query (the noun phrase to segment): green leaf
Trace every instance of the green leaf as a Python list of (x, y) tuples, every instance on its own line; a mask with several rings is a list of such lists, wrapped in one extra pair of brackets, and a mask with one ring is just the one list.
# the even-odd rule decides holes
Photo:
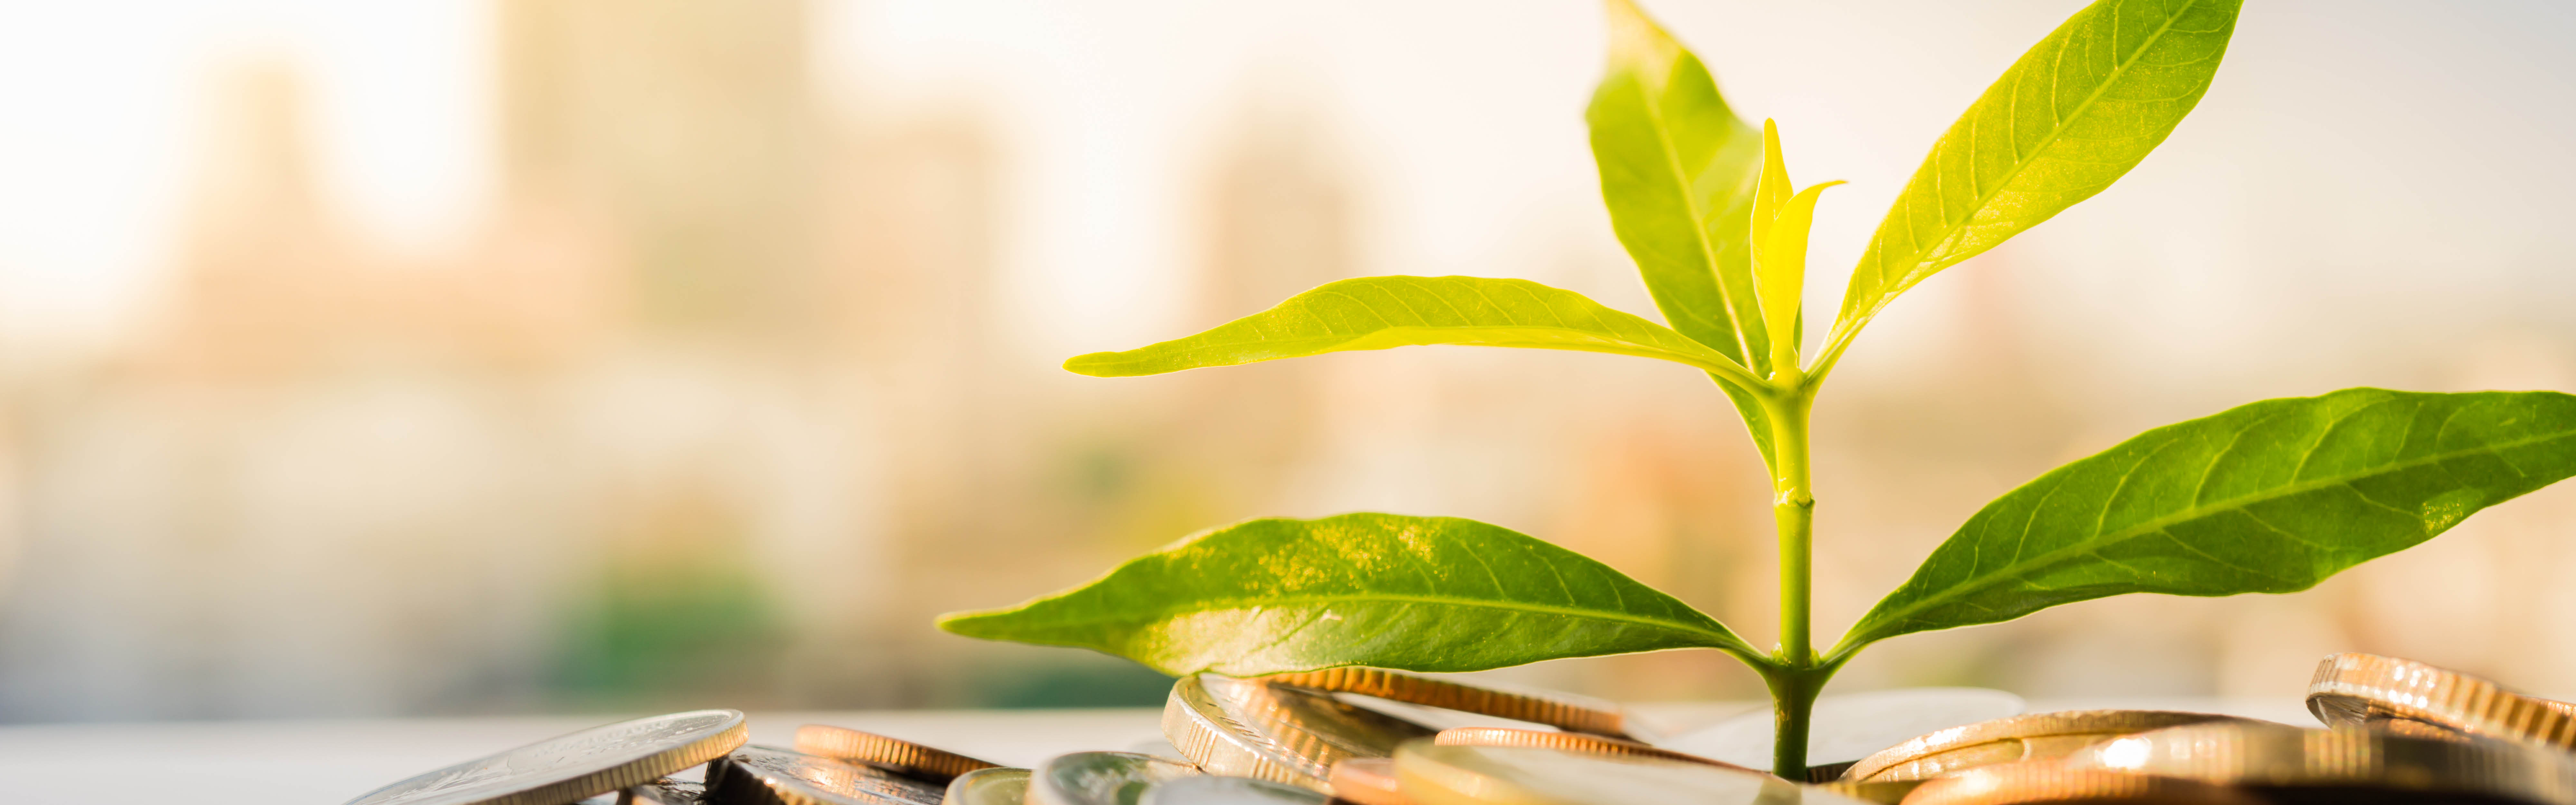
[(1906, 633), (2009, 620), (2058, 604), (2134, 592), (2201, 596), (2297, 592), (2357, 563), (2421, 543), (2473, 513), (2576, 473), (2576, 397), (2554, 392), (2422, 393), (2353, 388), (2318, 397), (2269, 400), (2147, 432), (2097, 455), (2058, 468), (1986, 505), (1929, 557), (1910, 579), (1867, 612), (1834, 651), (1843, 658), (1870, 642)]
[(1743, 373), (1730, 359), (1663, 326), (1601, 305), (1577, 293), (1516, 279), (1389, 276), (1335, 281), (1300, 294), (1272, 308), (1198, 334), (1122, 352), (1091, 353), (1068, 359), (1066, 370), (1099, 377), (1136, 376), (1345, 351), (1384, 349), (1412, 345), (1470, 345), (1592, 351), (1672, 360), (1713, 372)]
[(1127, 563), (1088, 585), (1009, 609), (944, 615), (940, 627), (970, 637), (1089, 648), (1130, 659), (1173, 675), (1206, 671), (1246, 676), (1354, 665), (1432, 672), (1481, 670), (1551, 659), (1704, 646), (1753, 657), (1753, 652), (1724, 625), (1678, 601), (1579, 554), (1510, 530), (1465, 519), (1360, 513), (1310, 520), (1263, 518), (1204, 532)]
[(2101, 0), (2082, 10), (2027, 52), (1954, 123), (1901, 192), (1856, 266), (1826, 352), (1828, 362), (1896, 295), (1947, 267), (1979, 254), (2110, 186), (2166, 138), (2206, 92), (2230, 40), (2241, 0)]
[[(1762, 156), (1761, 135), (1733, 113), (1701, 61), (1628, 0), (1606, 0), (1610, 42), (1608, 68), (1586, 114), (1605, 203), (1618, 238), (1634, 260), (1656, 306), (1673, 329), (1748, 367), (1756, 378), (1770, 375), (1771, 356), (1751, 273), (1748, 231)], [(1771, 429), (1764, 409), (1742, 382), (1712, 374), (1738, 409), (1767, 466), (1772, 461)]]

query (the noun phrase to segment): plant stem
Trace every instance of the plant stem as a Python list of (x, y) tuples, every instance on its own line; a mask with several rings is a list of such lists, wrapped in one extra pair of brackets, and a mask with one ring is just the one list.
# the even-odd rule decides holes
[(1763, 674), (1775, 702), (1774, 773), (1794, 781), (1804, 781), (1811, 704), (1834, 669), (1817, 664), (1811, 634), (1813, 498), (1809, 465), (1810, 451), (1809, 428), (1814, 388), (1789, 370), (1783, 393), (1763, 400), (1772, 429), (1774, 501), (1780, 564), (1781, 623), (1778, 667)]

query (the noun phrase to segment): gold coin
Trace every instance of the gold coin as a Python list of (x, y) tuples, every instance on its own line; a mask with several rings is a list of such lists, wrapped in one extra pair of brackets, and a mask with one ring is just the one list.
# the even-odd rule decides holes
[(1883, 805), (1898, 805), (1924, 781), (1916, 780), (1885, 782), (1857, 782), (1841, 780), (1814, 784), (1810, 788), (1834, 793), (1850, 798)]
[(2416, 721), (2479, 736), (2536, 743), (2563, 749), (2576, 749), (2576, 704), (2524, 696), (2484, 679), (2409, 660), (2361, 653), (2344, 653), (2324, 658), (2312, 679), (2307, 702), (2310, 711), (2327, 724), (2357, 726), (2384, 720)]
[(1693, 755), (1661, 749), (1633, 741), (1589, 734), (1494, 727), (1461, 727), (1440, 731), (1433, 740), (1438, 745), (1543, 748), (1574, 752), (1636, 756), (1706, 764), (1744, 771), (1760, 773), (1756, 770)]
[(1418, 805), (1402, 792), (1396, 775), (1393, 758), (1353, 758), (1334, 763), (1329, 778), (1336, 799), (1357, 805)]
[(2316, 792), (2350, 788), (2372, 788), (2383, 801), (2434, 801), (2480, 797), (2555, 805), (2576, 805), (2576, 756), (2538, 746), (2500, 741), (2468, 742), (2415, 738), (2359, 728), (2305, 729), (2276, 724), (2228, 722), (2181, 726), (2114, 738), (2075, 753), (2061, 762), (2071, 767), (2179, 777), (2264, 790)]
[(881, 735), (827, 725), (807, 724), (798, 728), (794, 748), (803, 753), (866, 765), (943, 784), (967, 772), (1001, 766), (996, 764)]
[(2097, 768), (2072, 768), (2053, 759), (1988, 765), (1921, 782), (1902, 802), (1908, 805), (2052, 805), (2062, 803), (2123, 803), (2127, 805), (2262, 805), (2265, 801), (2241, 789), (2186, 778), (2137, 774)]
[(944, 793), (941, 805), (1021, 805), (1025, 802), (1032, 772), (1027, 769), (997, 767), (972, 771), (960, 775), (950, 782)]
[(939, 805), (944, 797), (941, 786), (875, 768), (787, 750), (754, 745), (744, 747), (710, 765), (707, 774), (707, 800), (742, 805)]
[(2019, 715), (1939, 730), (1904, 741), (1859, 760), (1841, 778), (1853, 782), (1877, 782), (1931, 779), (1950, 772), (1992, 764), (2063, 757), (2092, 744), (2121, 735), (2174, 726), (2212, 721), (2248, 721), (2229, 716), (2183, 712), (2120, 710), (2088, 710)]
[(1201, 674), (1177, 680), (1168, 699), (1161, 725), (1167, 738), (1181, 754), (1210, 774), (1242, 776), (1293, 785), (1328, 794), (1334, 793), (1329, 780), (1332, 764), (1349, 758), (1388, 757), (1402, 742), (1434, 734), (1427, 727), (1339, 701), (1326, 691), (1256, 680)]
[(1406, 743), (1396, 753), (1395, 766), (1402, 791), (1420, 805), (1639, 805), (1643, 803), (1690, 803), (1694, 805), (1747, 805), (1781, 803), (1812, 805), (1868, 805), (1865, 801), (1822, 789), (1796, 785), (1774, 776), (1704, 764), (1636, 756), (1609, 755), (1527, 747), (1446, 746), (1419, 740)]
[[(1821, 783), (1839, 779), (1855, 762), (1903, 741), (1943, 729), (2021, 714), (2026, 710), (2022, 699), (2005, 691), (1973, 688), (1910, 688), (1825, 696), (1816, 700), (1810, 719), (1807, 782)], [(1753, 768), (1769, 768), (1774, 753), (1774, 715), (1766, 708), (1651, 743), (1663, 748)]]
[(1343, 667), (1315, 671), (1275, 675), (1263, 678), (1268, 681), (1336, 692), (1353, 693), (1412, 704), (1548, 725), (1571, 731), (1630, 738), (1628, 718), (1617, 704), (1569, 694), (1509, 692), (1382, 669), (1359, 667)]

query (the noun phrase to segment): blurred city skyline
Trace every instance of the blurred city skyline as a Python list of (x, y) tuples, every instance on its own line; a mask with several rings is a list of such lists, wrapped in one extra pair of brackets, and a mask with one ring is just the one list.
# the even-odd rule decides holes
[[(308, 716), (654, 706), (871, 707), (1151, 703), (1151, 674), (1079, 652), (977, 643), (931, 630), (935, 612), (1008, 604), (1089, 578), (1134, 552), (1237, 518), (1371, 509), (1478, 517), (1569, 545), (1713, 611), (1761, 644), (1773, 629), (1766, 491), (1740, 426), (1701, 377), (1601, 355), (1410, 349), (1118, 382), (1065, 376), (1062, 357), (1186, 334), (1338, 277), (1396, 273), (1530, 277), (1650, 313), (1600, 209), (1581, 121), (1602, 48), (1592, 2), (1205, 4), (1179, 2), (408, 0), (378, 5), (242, 0), (0, 9), (0, 439), (0, 720)], [(2201, 110), (2118, 188), (1913, 292), (1860, 341), (1819, 408), (1819, 631), (1848, 623), (1978, 504), (2042, 471), (2150, 427), (2262, 398), (2368, 385), (2439, 389), (2576, 387), (2568, 260), (2576, 132), (2576, 14), (2549, 4), (2254, 3)], [(2035, 695), (2294, 695), (2316, 655), (2348, 649), (2408, 654), (2545, 691), (2575, 692), (2576, 601), (2551, 580), (2576, 566), (2576, 496), (2549, 491), (2474, 518), (2452, 535), (2292, 597), (2099, 601), (2001, 626), (1899, 640), (1855, 664), (1840, 685), (1991, 684)], [(1777, 118), (1801, 180), (1846, 179), (1819, 211), (1810, 305), (1832, 306), (1852, 257), (1930, 141), (1992, 77), (2081, 2), (1766, 4), (1647, 1), (1706, 60), (1742, 114)], [(1504, 674), (1625, 699), (1756, 695), (1752, 677), (1703, 651), (1554, 663)]]

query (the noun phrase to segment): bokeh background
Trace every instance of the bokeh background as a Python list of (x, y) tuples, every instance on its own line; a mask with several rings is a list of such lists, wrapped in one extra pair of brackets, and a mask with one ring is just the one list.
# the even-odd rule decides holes
[[(929, 626), (936, 612), (1006, 604), (1086, 580), (1130, 554), (1242, 517), (1375, 510), (1480, 517), (1582, 550), (1712, 611), (1767, 645), (1776, 591), (1763, 476), (1727, 404), (1695, 371), (1580, 353), (1418, 348), (1122, 381), (1065, 375), (1061, 358), (1185, 334), (1341, 276), (1452, 273), (1537, 279), (1652, 315), (1600, 207), (1581, 120), (1605, 34), (1588, 0), (1311, 0), (1304, 2), (957, 0), (20, 0), (0, 11), (0, 721), (544, 712), (671, 707), (1019, 707), (1157, 703), (1165, 680), (1121, 660), (948, 637)], [(1984, 500), (2142, 429), (2254, 400), (2367, 384), (2431, 390), (2575, 388), (2576, 12), (2563, 3), (2251, 2), (2215, 88), (2179, 132), (2116, 189), (1912, 292), (1860, 340), (1818, 408), (1820, 634), (1838, 632)], [(2576, 683), (2576, 495), (2550, 490), (2476, 516), (2444, 538), (2292, 596), (2117, 599), (1882, 645), (1844, 672), (1838, 688), (1983, 683), (2035, 696), (2296, 696), (2319, 655), (2349, 649), (2408, 655), (2565, 696)], [(1933, 139), (1989, 80), (2081, 3), (1646, 0), (1710, 64), (1741, 112), (1779, 119), (1801, 180), (1846, 179), (1819, 212), (1809, 304), (1830, 309), (1869, 230)], [(1504, 676), (1629, 700), (1756, 697), (1757, 681), (1712, 651), (1543, 663)]]

